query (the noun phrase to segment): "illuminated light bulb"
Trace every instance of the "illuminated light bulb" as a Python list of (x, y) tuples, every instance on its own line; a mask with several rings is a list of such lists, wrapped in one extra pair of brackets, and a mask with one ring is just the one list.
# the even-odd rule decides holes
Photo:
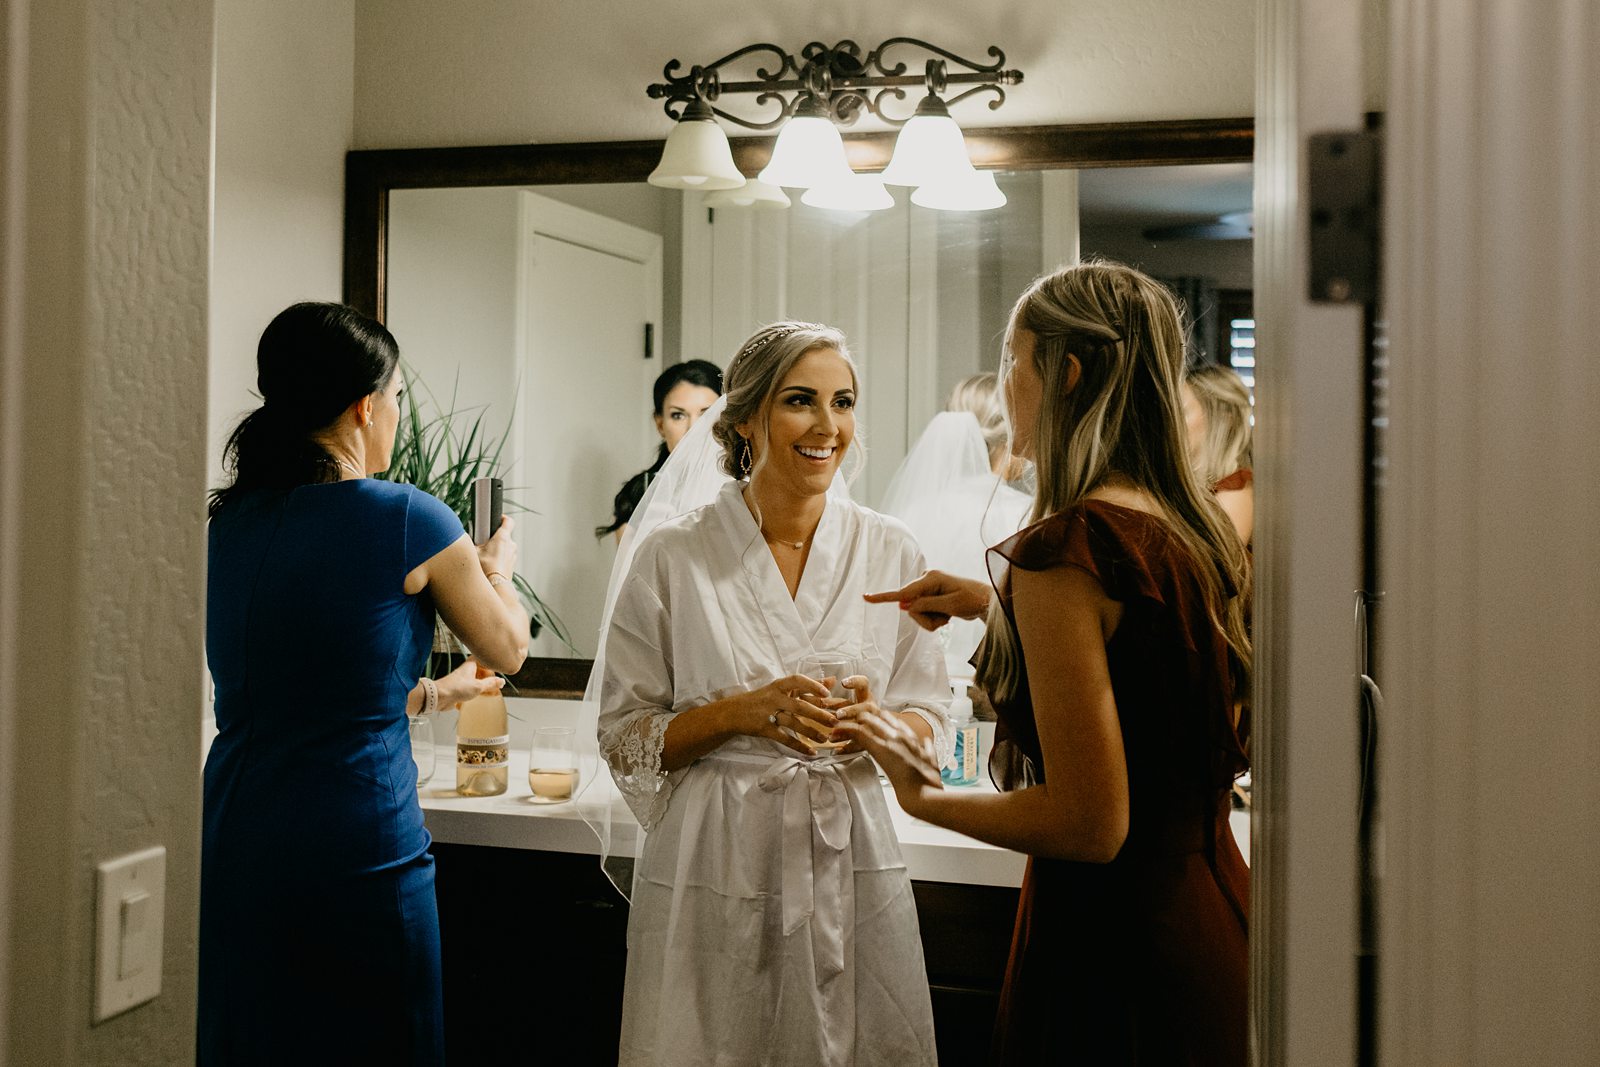
[(918, 187), (911, 196), (912, 203), (927, 208), (950, 211), (972, 211), (993, 209), (1004, 205), (1007, 201), (992, 172), (975, 171)]
[(737, 188), (746, 180), (734, 164), (727, 138), (715, 121), (709, 105), (697, 97), (686, 108), (666, 142), (660, 162), (647, 179), (650, 184), (666, 188), (715, 190)]
[(881, 179), (886, 184), (920, 186), (953, 179), (960, 175), (973, 173), (974, 169), (967, 155), (964, 139), (960, 129), (950, 117), (946, 106), (938, 97), (930, 95), (919, 104), (914, 115), (900, 131), (889, 166), (882, 172)]

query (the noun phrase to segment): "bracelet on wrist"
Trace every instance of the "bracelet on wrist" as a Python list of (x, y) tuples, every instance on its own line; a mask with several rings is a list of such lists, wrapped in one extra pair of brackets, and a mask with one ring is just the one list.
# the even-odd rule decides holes
[(420, 680), (424, 695), (423, 707), (419, 714), (429, 714), (437, 712), (439, 705), (438, 689), (434, 680), (423, 676)]
[(491, 588), (496, 588), (501, 585), (507, 584), (511, 581), (507, 576), (500, 572), (496, 571), (491, 571), (486, 574)]

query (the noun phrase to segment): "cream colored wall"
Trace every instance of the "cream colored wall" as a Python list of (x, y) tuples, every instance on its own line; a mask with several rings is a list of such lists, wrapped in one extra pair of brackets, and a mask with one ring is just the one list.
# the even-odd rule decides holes
[[(169, 1064), (193, 1062), (199, 853), (199, 738), (203, 625), (206, 348), (213, 55), (213, 0), (11, 0), (6, 13), (4, 328), (0, 333), (0, 374), (5, 399), (0, 614), (0, 842), (5, 944), (0, 960), (0, 1061), (18, 1065)], [(154, 844), (167, 846), (162, 988), (158, 999), (91, 1027), (95, 863)]]
[[(975, 126), (1249, 115), (1253, 112), (1255, 0), (1019, 0), (984, 5), (962, 0), (887, 0), (871, 5), (828, 0), (806, 5), (751, 5), (733, 0), (690, 0), (677, 4), (519, 0), (356, 0), (355, 145), (361, 148), (663, 138), (671, 122), (643, 90), (672, 58), (703, 64), (748, 43), (768, 40), (796, 53), (807, 41), (851, 38), (867, 49), (892, 36), (916, 36), (978, 60), (994, 44), (1027, 76), (1002, 109), (992, 112), (977, 98), (955, 108), (956, 121)], [(908, 59), (918, 68), (925, 55), (910, 49)]]
[(274, 314), (297, 300), (341, 300), (344, 158), (353, 134), (354, 0), (217, 0), (217, 49), (215, 218), (210, 317), (212, 358), (208, 446), (210, 486), (218, 484), (222, 443), (241, 414), (255, 406), (255, 347), (261, 331)]

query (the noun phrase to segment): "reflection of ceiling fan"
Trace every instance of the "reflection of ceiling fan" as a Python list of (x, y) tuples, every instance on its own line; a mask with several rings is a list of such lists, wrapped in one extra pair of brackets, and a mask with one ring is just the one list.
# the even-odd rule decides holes
[(1220, 215), (1213, 221), (1179, 224), (1154, 227), (1143, 230), (1142, 234), (1145, 239), (1154, 242), (1193, 240), (1247, 240), (1253, 238), (1253, 211), (1244, 211)]

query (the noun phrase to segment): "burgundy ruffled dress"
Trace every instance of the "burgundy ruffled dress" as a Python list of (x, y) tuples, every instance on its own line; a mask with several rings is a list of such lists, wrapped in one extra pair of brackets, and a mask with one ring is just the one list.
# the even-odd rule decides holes
[[(1209, 619), (1192, 557), (1161, 518), (1104, 501), (1087, 500), (1024, 530), (990, 551), (991, 572), (1006, 612), (1013, 614), (1007, 565), (1035, 571), (1071, 565), (1088, 572), (1124, 610), (1106, 650), (1127, 762), (1131, 806), (1128, 836), (1118, 856), (1106, 865), (1033, 857), (1025, 876), (991, 1057), (994, 1064), (1241, 1065), (1246, 1063), (1248, 869), (1229, 829), (1230, 785), (1249, 764), (1233, 716), (1234, 700), (1225, 639)], [(1044, 764), (1025, 678), (1013, 700), (995, 702), (1000, 724), (990, 772), (1002, 790), (1044, 780)]]

